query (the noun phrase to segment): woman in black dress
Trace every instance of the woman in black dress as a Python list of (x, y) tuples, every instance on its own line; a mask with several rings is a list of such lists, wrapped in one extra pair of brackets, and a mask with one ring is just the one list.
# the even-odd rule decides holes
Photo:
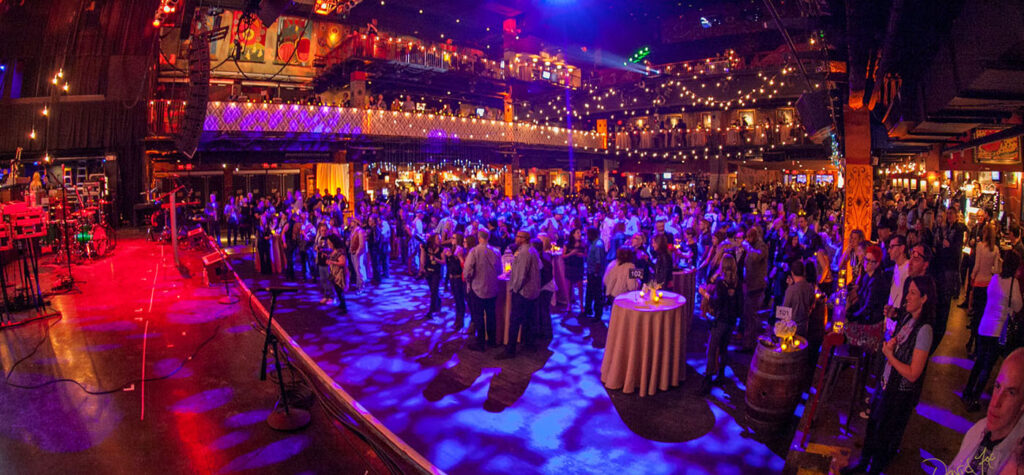
[(717, 375), (716, 382), (724, 379), (724, 369), (727, 362), (727, 351), (729, 338), (732, 334), (743, 311), (743, 300), (742, 283), (739, 277), (737, 262), (732, 254), (726, 253), (722, 258), (719, 268), (705, 288), (702, 288), (701, 293), (710, 304), (711, 312), (713, 316), (710, 322), (709, 340), (707, 346), (707, 366), (700, 390), (701, 394), (706, 395), (710, 393), (713, 376)]
[(439, 236), (435, 233), (431, 233), (428, 237), (426, 243), (420, 246), (420, 254), (421, 270), (427, 281), (430, 291), (430, 305), (427, 313), (422, 319), (428, 319), (432, 318), (433, 314), (441, 310), (440, 287), (441, 277), (441, 267), (443, 262), (442, 251), (439, 241)]
[(465, 261), (466, 253), (463, 237), (461, 233), (455, 233), (450, 244), (446, 245), (442, 255), (445, 259), (447, 273), (455, 308), (455, 322), (454, 327), (457, 332), (464, 327), (464, 319), (466, 307), (466, 287), (462, 277), (463, 265)]
[[(565, 268), (566, 279), (569, 285), (569, 307), (566, 311), (571, 313), (573, 302), (579, 302), (581, 312), (583, 311), (584, 295), (584, 283), (585, 261), (587, 253), (586, 243), (582, 236), (582, 229), (576, 226), (569, 235), (564, 251), (563, 257)], [(578, 291), (578, 300), (573, 294)]]

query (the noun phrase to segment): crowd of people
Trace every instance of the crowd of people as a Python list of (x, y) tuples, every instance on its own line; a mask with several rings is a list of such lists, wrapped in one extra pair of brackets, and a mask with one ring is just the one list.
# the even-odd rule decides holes
[[(845, 282), (844, 333), (853, 353), (862, 358), (864, 371), (855, 389), (872, 396), (860, 416), (869, 420), (861, 459), (843, 473), (880, 472), (894, 458), (910, 415), (920, 399), (928, 358), (941, 343), (953, 302), (964, 288), (972, 337), (967, 346), (975, 363), (962, 394), (966, 409), (976, 412), (997, 359), (1020, 344), (1019, 327), (1012, 316), (1021, 310), (1021, 229), (1015, 224), (1003, 226), (983, 209), (966, 226), (961, 196), (928, 196), (894, 190), (876, 192), (871, 236), (855, 228), (844, 243), (840, 209), (842, 194), (826, 187), (799, 190), (778, 185), (752, 187), (721, 194), (708, 192), (706, 181), (697, 179), (689, 186), (671, 188), (648, 185), (603, 191), (588, 186), (572, 196), (557, 188), (544, 191), (528, 188), (509, 198), (497, 188), (458, 185), (412, 191), (395, 189), (377, 198), (349, 202), (341, 193), (231, 198), (223, 207), (207, 206), (207, 221), (227, 226), (226, 246), (255, 240), (258, 271), (320, 281), (324, 302), (333, 301), (345, 311), (344, 295), (386, 281), (395, 267), (427, 282), (430, 304), (424, 319), (438, 318), (444, 305), (443, 290), (450, 292), (456, 330), (466, 329), (465, 315), (468, 309), (473, 333), (467, 348), (478, 351), (496, 345), (496, 302), (502, 278), (511, 289), (510, 335), (522, 331), (521, 345), (532, 347), (552, 339), (551, 302), (558, 285), (553, 276), (554, 259), (563, 259), (569, 300), (565, 313), (585, 319), (603, 319), (613, 298), (647, 283), (672, 291), (674, 270), (694, 270), (699, 308), (708, 321), (707, 366), (701, 389), (704, 394), (724, 378), (730, 347), (749, 352), (772, 325), (776, 306), (786, 307), (815, 356), (826, 332), (825, 322), (811, 315)], [(520, 344), (513, 337), (498, 358), (515, 358)]]

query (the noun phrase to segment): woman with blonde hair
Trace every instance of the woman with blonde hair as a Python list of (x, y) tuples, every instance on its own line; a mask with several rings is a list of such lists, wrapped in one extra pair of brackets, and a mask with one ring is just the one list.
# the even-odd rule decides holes
[(710, 393), (713, 375), (718, 375), (716, 382), (724, 379), (724, 368), (727, 362), (726, 352), (728, 347), (728, 341), (734, 330), (743, 311), (743, 292), (736, 259), (731, 253), (727, 253), (722, 256), (718, 270), (710, 283), (700, 291), (710, 305), (711, 310), (709, 339), (707, 345), (707, 361), (705, 375), (700, 388), (701, 394), (706, 395)]

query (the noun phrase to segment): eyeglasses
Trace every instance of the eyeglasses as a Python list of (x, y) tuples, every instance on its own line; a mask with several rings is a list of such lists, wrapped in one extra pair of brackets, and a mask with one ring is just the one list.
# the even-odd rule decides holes
[(919, 259), (923, 260), (924, 258), (924, 256), (920, 253), (916, 252), (912, 252), (911, 254), (911, 258), (914, 259)]

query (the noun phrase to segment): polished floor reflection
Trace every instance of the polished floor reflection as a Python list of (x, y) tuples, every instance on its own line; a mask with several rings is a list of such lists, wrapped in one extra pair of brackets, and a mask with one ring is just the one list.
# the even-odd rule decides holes
[[(62, 318), (0, 330), (0, 365), (7, 383), (0, 386), (0, 473), (226, 473), (250, 470), (260, 473), (336, 473), (353, 468), (375, 472), (384, 470), (355, 436), (336, 427), (317, 405), (313, 405), (313, 425), (299, 433), (282, 433), (271, 430), (264, 421), (277, 399), (276, 385), (258, 380), (259, 360), (263, 339), (244, 304), (224, 305), (217, 303), (224, 287), (206, 287), (202, 281), (199, 255), (183, 254), (193, 277), (183, 279), (174, 265), (169, 248), (139, 238), (122, 240), (113, 256), (74, 268), (78, 291), (52, 297), (53, 307), (62, 313)], [(53, 270), (44, 259), (43, 287), (48, 290)], [(141, 384), (143, 365), (148, 382)], [(92, 396), (85, 391), (110, 393)]]

